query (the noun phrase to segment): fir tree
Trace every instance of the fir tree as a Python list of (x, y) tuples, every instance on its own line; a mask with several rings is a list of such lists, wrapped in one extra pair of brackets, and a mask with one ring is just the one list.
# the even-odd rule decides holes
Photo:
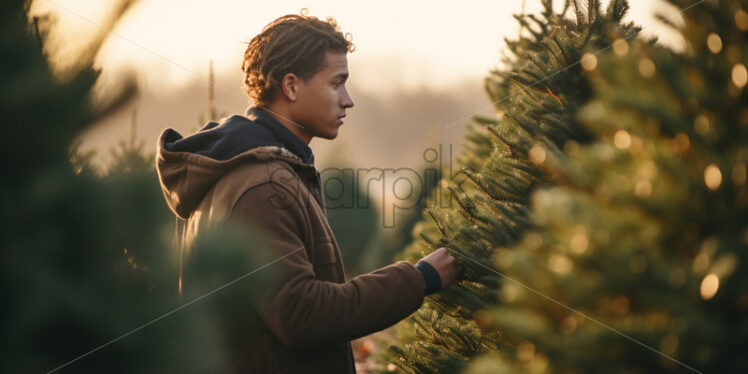
[(487, 152), (485, 138), (471, 135), (473, 140), (458, 161), (461, 167), (456, 176), (447, 176), (436, 193), (437, 198), (451, 203), (447, 208), (430, 203), (424, 214), (428, 220), (418, 224), (414, 233), (419, 239), (408, 247), (402, 257), (413, 260), (439, 247), (447, 247), (458, 259), (464, 270), (464, 279), (449, 289), (429, 297), (420, 310), (395, 329), (396, 343), (380, 360), (390, 364), (387, 370), (393, 369), (392, 364), (410, 373), (453, 373), (466, 366), (469, 359), (480, 352), (499, 350), (505, 343), (496, 329), (474, 322), (476, 312), (496, 302), (499, 277), (485, 270), (497, 249), (512, 245), (531, 224), (528, 217), (529, 193), (537, 187), (551, 182), (531, 161), (545, 156), (543, 152), (556, 153), (592, 140), (592, 135), (575, 121), (578, 109), (590, 99), (591, 87), (579, 63), (584, 54), (605, 48), (619, 38), (629, 38), (639, 29), (621, 21), (628, 7), (626, 1), (611, 1), (604, 13), (599, 2), (591, 0), (583, 4), (567, 2), (559, 13), (553, 11), (551, 1), (545, 1), (542, 15), (516, 15), (525, 32), (517, 41), (506, 41), (513, 55), (505, 60), (505, 69), (494, 71), (486, 81), (486, 90), (501, 119), (474, 117), (475, 121), (485, 126), (490, 135), (491, 151)]
[(327, 215), (331, 228), (335, 234), (335, 239), (340, 249), (347, 276), (352, 277), (365, 272), (364, 260), (366, 255), (365, 251), (376, 233), (378, 216), (376, 209), (367, 192), (357, 183), (356, 170), (339, 163), (338, 167), (325, 168), (321, 173)]
[(501, 251), (496, 258), (496, 269), (507, 277), (501, 287), (502, 302), (482, 313), (483, 324), (500, 329), (509, 348), (476, 361), (468, 373), (585, 373), (604, 372), (627, 373), (735, 373), (748, 371), (748, 359), (741, 353), (748, 336), (748, 192), (745, 169), (748, 162), (748, 96), (744, 89), (748, 79), (748, 1), (669, 1), (681, 11), (685, 25), (672, 27), (685, 39), (685, 51), (679, 52), (638, 40), (618, 41), (611, 50), (597, 56), (597, 64), (589, 66), (594, 98), (580, 111), (580, 121), (599, 140), (566, 154), (551, 153), (541, 166), (555, 177), (561, 186), (540, 191), (533, 198), (533, 215), (539, 227), (526, 235), (516, 246)]
[[(208, 239), (188, 264), (191, 285), (181, 301), (176, 293), (176, 262), (168, 250), (169, 228), (163, 226), (166, 209), (162, 199), (156, 203), (155, 196), (160, 193), (155, 175), (144, 169), (138, 149), (128, 150), (120, 165), (103, 180), (86, 165), (91, 155), (76, 155), (74, 141), (86, 127), (122, 106), (134, 93), (132, 84), (108, 101), (92, 103), (91, 91), (101, 71), (92, 67), (95, 56), (118, 19), (132, 4), (131, 0), (119, 2), (78, 60), (80, 65), (63, 79), (53, 73), (43, 51), (53, 47), (44, 43), (51, 18), (40, 18), (29, 26), (27, 15), (29, 1), (2, 2), (3, 32), (0, 36), (0, 75), (3, 137), (0, 151), (5, 161), (1, 191), (5, 197), (1, 216), (3, 244), (0, 254), (0, 275), (4, 307), (0, 313), (1, 346), (0, 372), (81, 372), (144, 373), (225, 371), (223, 336), (219, 327), (228, 309), (223, 309), (238, 292), (246, 296), (252, 283), (239, 283), (212, 298), (173, 315), (164, 315), (200, 295), (255, 268), (257, 263), (247, 255), (252, 238), (232, 232), (221, 241)], [(252, 280), (262, 280), (261, 273)]]

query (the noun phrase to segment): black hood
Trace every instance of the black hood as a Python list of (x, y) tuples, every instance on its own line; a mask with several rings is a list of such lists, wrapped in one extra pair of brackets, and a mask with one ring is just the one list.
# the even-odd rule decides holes
[(247, 109), (246, 113), (247, 117), (236, 115), (224, 119), (221, 123), (213, 121), (209, 122), (196, 133), (183, 139), (174, 129), (168, 134), (163, 145), (166, 150), (173, 152), (189, 152), (209, 157), (216, 160), (227, 160), (250, 149), (263, 146), (279, 146), (287, 149), (300, 158), (305, 163), (314, 165), (314, 156), (310, 147), (262, 108), (255, 106)]

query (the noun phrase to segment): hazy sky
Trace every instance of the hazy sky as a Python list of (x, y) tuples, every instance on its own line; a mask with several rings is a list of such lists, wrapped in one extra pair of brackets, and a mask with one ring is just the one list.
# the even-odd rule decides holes
[[(299, 12), (304, 7), (317, 18), (334, 17), (343, 30), (352, 34), (357, 50), (348, 56), (351, 72), (360, 84), (379, 90), (425, 85), (434, 88), (444, 88), (465, 79), (482, 77), (499, 61), (504, 38), (517, 36), (518, 26), (512, 15), (521, 12), (524, 2), (526, 13), (537, 13), (540, 8), (540, 0), (434, 2), (381, 0), (376, 3), (326, 0), (304, 1), (252, 1), (140, 0), (118, 25), (101, 54), (99, 63), (108, 66), (104, 73), (114, 75), (122, 66), (136, 66), (140, 80), (152, 90), (167, 90), (176, 85), (182, 85), (195, 78), (205, 78), (207, 62), (213, 59), (217, 71), (238, 70), (246, 41), (261, 31), (262, 27), (280, 15)], [(31, 13), (51, 11), (59, 17), (58, 36), (63, 53), (75, 54), (76, 46), (96, 29), (113, 1), (93, 0), (35, 0)], [(660, 9), (669, 14), (675, 10), (663, 6), (659, 1), (632, 0), (629, 18), (646, 27), (654, 23), (653, 10)], [(662, 34), (662, 26), (654, 26), (644, 32)], [(218, 88), (240, 92), (238, 86)]]

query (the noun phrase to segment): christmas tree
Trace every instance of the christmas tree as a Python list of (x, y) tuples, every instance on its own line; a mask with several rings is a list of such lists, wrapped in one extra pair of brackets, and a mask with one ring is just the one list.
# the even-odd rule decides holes
[[(133, 5), (131, 1), (118, 2), (77, 60), (80, 64), (62, 78), (54, 73), (44, 53), (55, 47), (45, 43), (52, 18), (40, 17), (30, 23), (27, 17), (29, 2), (19, 0), (2, 2), (3, 31), (0, 35), (0, 85), (5, 98), (0, 103), (4, 115), (2, 148), (5, 164), (1, 190), (5, 197), (2, 213), (3, 246), (0, 255), (0, 275), (4, 301), (0, 321), (2, 334), (0, 372), (83, 372), (144, 373), (225, 371), (225, 338), (218, 322), (225, 320), (226, 306), (241, 292), (246, 294), (253, 283), (239, 283), (199, 303), (190, 302), (257, 267), (245, 244), (256, 242), (232, 230), (220, 240), (210, 237), (187, 263), (189, 285), (181, 299), (177, 293), (177, 263), (169, 249), (171, 222), (152, 165), (139, 147), (125, 147), (106, 176), (102, 177), (89, 166), (92, 154), (76, 153), (78, 136), (87, 126), (117, 109), (134, 96), (133, 83), (106, 101), (93, 101), (91, 91), (102, 70), (93, 67), (94, 59), (116, 22)], [(251, 279), (261, 281), (262, 273)]]
[(463, 267), (463, 280), (448, 289), (427, 298), (422, 308), (395, 329), (396, 343), (379, 358), (385, 371), (399, 368), (409, 373), (454, 373), (466, 366), (469, 359), (482, 352), (503, 350), (506, 343), (496, 328), (483, 322), (484, 309), (496, 302), (501, 277), (487, 270), (497, 249), (513, 245), (532, 224), (529, 219), (529, 196), (535, 188), (553, 183), (547, 174), (535, 165), (549, 154), (571, 150), (593, 140), (593, 135), (575, 120), (579, 110), (591, 97), (591, 86), (579, 61), (589, 64), (595, 52), (636, 34), (636, 26), (621, 23), (629, 5), (624, 1), (610, 1), (604, 12), (599, 1), (565, 3), (560, 12), (553, 11), (552, 1), (544, 1), (542, 15), (517, 15), (523, 31), (518, 40), (506, 42), (512, 54), (505, 59), (504, 68), (495, 70), (486, 81), (486, 90), (497, 111), (497, 118), (474, 117), (477, 123), (485, 126), (485, 132), (474, 130), (468, 132), (463, 152), (458, 159), (459, 171), (454, 176), (446, 173), (423, 216), (429, 220), (420, 222), (413, 231), (417, 239), (405, 251), (401, 258), (413, 260), (439, 247), (448, 247)]
[(368, 272), (365, 262), (366, 250), (376, 233), (377, 221), (377, 210), (367, 192), (357, 181), (356, 170), (343, 163), (338, 163), (337, 166), (325, 168), (321, 173), (326, 210), (329, 223), (335, 235), (335, 239), (339, 246), (345, 267), (346, 277), (351, 278), (359, 274)]
[(537, 226), (516, 245), (499, 251), (494, 269), (503, 275), (499, 304), (480, 313), (482, 325), (500, 330), (507, 347), (475, 361), (468, 373), (582, 373), (605, 372), (636, 373), (735, 373), (748, 371), (748, 359), (741, 354), (748, 339), (748, 194), (745, 169), (748, 162), (748, 94), (743, 90), (748, 82), (748, 1), (669, 1), (682, 12), (683, 26), (670, 25), (684, 38), (683, 52), (639, 40), (619, 41), (612, 49), (597, 56), (597, 63), (587, 66), (594, 97), (580, 111), (579, 119), (597, 140), (565, 153), (548, 152), (548, 158), (537, 163), (560, 184), (537, 192), (533, 197), (533, 217)]

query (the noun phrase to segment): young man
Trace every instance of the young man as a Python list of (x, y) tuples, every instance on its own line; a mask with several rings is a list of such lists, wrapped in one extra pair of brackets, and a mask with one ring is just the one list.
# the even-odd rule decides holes
[(210, 122), (197, 133), (183, 138), (173, 129), (166, 129), (159, 139), (157, 163), (162, 189), (171, 209), (187, 222), (184, 238), (188, 247), (206, 223), (226, 222), (241, 223), (261, 229), (269, 244), (265, 249), (275, 261), (270, 265), (279, 278), (260, 296), (252, 295), (254, 313), (242, 321), (228, 321), (234, 327), (231, 370), (237, 373), (355, 373), (350, 341), (393, 325), (419, 308), (425, 295), (450, 286), (457, 277), (457, 266), (454, 258), (442, 247), (415, 264), (402, 261), (346, 281), (338, 245), (327, 220), (319, 172), (315, 169), (313, 153), (308, 145), (314, 136), (334, 140), (349, 108), (355, 105), (345, 86), (348, 75), (346, 54), (353, 47), (330, 18), (326, 23), (313, 17), (286, 15), (270, 23), (249, 44), (242, 64), (247, 94), (255, 103), (244, 116), (234, 115), (218, 123)]

